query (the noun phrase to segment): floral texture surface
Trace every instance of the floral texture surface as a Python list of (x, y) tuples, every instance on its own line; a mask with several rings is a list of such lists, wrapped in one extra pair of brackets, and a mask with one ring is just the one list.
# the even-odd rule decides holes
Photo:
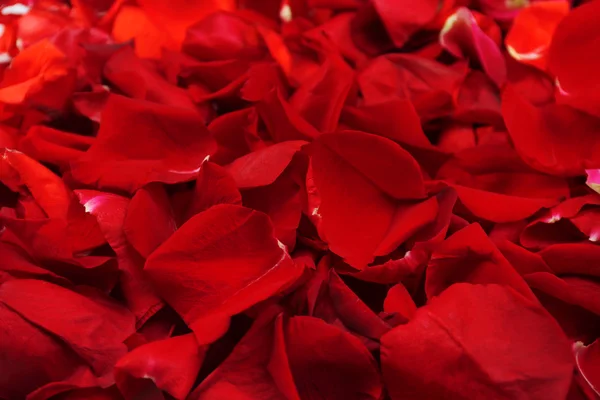
[(0, 400), (600, 400), (600, 0), (3, 0), (0, 9)]

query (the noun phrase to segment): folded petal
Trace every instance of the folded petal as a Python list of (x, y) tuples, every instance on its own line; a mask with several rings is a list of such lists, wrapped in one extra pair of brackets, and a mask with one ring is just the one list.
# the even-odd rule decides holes
[(463, 58), (467, 58), (478, 61), (486, 73), (499, 88), (506, 82), (506, 65), (498, 44), (481, 29), (476, 18), (468, 8), (460, 7), (455, 13), (448, 17), (443, 28), (440, 33), (440, 41), (443, 47), (456, 57)]
[[(290, 258), (285, 249), (281, 247), (273, 235), (273, 227), (265, 214), (235, 205), (217, 205), (191, 218), (147, 259), (144, 269), (161, 295), (183, 318), (200, 338), (204, 334), (213, 340), (219, 337), (227, 326), (229, 318), (257, 303), (285, 290), (302, 272)], [(204, 332), (210, 326), (211, 331)]]

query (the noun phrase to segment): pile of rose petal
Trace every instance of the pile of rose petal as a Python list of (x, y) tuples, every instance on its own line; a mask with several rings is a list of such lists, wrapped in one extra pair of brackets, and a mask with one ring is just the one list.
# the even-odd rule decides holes
[(484, 0), (4, 0), (0, 11), (0, 400), (594, 400), (600, 391), (600, 1)]

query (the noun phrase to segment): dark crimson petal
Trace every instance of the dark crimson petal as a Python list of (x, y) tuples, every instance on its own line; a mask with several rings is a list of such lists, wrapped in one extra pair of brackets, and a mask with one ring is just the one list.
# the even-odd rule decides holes
[(445, 241), (439, 244), (432, 254), (427, 269), (425, 287), (428, 298), (440, 295), (442, 292), (456, 283), (463, 282), (474, 284), (494, 284), (505, 285), (512, 288), (524, 296), (534, 300), (535, 298), (524, 280), (503, 256), (493, 243), (488, 239), (483, 230), (478, 224), (471, 224), (451, 236)]
[(56, 285), (36, 280), (11, 280), (0, 285), (0, 301), (12, 309), (29, 322), (51, 333), (62, 340), (87, 362), (98, 376), (111, 373), (115, 362), (127, 352), (123, 341), (134, 332), (134, 317), (127, 310), (110, 299), (95, 292), (89, 297)]
[(273, 140), (277, 142), (303, 140), (311, 140), (319, 135), (319, 131), (303, 118), (287, 101), (282, 95), (278, 89), (273, 89), (263, 98), (256, 104), (256, 108)]
[(144, 62), (135, 55), (130, 47), (125, 47), (114, 54), (105, 65), (104, 70), (104, 76), (114, 85), (124, 93), (130, 97), (176, 107), (197, 111), (196, 107), (185, 90), (171, 84), (148, 64), (144, 64)]
[(382, 371), (391, 398), (404, 400), (431, 398), (458, 399), (471, 398), (506, 399), (521, 398), (534, 399), (565, 398), (572, 380), (573, 360), (569, 343), (558, 325), (541, 306), (519, 294), (510, 288), (492, 285), (455, 284), (418, 311), (415, 316), (408, 324), (397, 326), (382, 338)]
[(600, 259), (600, 246), (587, 242), (589, 243), (565, 243), (549, 246), (538, 253), (548, 265), (554, 273), (561, 275), (566, 274), (588, 275), (596, 277), (600, 277), (600, 270), (595, 267), (598, 263)]
[[(418, 199), (424, 196), (422, 176), (417, 163), (403, 148), (388, 139), (360, 132), (349, 132), (321, 135), (311, 146), (313, 172), (321, 203), (312, 213), (322, 219), (319, 229), (323, 239), (328, 242), (332, 251), (341, 256), (352, 266), (362, 269), (373, 260), (374, 256), (387, 254), (413, 234), (421, 227), (434, 220), (437, 213), (437, 203), (434, 198), (423, 202), (400, 202), (394, 199)], [(406, 171), (401, 175), (391, 173), (399, 170)]]
[(600, 315), (600, 302), (599, 298), (600, 288), (600, 283), (590, 279), (586, 279), (578, 277), (570, 277), (566, 276), (562, 278), (556, 276), (549, 273), (541, 272), (529, 274), (524, 278), (530, 286), (538, 291), (545, 293), (566, 303), (579, 306), (597, 315)]
[(217, 205), (191, 218), (148, 258), (145, 267), (146, 272), (163, 298), (177, 311), (200, 338), (206, 337), (211, 341), (221, 336), (228, 323), (230, 317), (284, 290), (299, 277), (302, 272), (290, 258), (286, 250), (273, 235), (273, 227), (265, 214), (236, 205)]
[(334, 309), (337, 315), (346, 327), (359, 334), (372, 339), (378, 340), (381, 336), (389, 331), (390, 327), (369, 308), (344, 282), (332, 269), (329, 274), (328, 289), (328, 294)]
[(428, 148), (432, 147), (431, 143), (425, 135), (421, 126), (421, 122), (415, 108), (409, 100), (397, 98), (384, 102), (357, 108), (349, 106), (344, 107), (341, 118), (341, 122), (350, 129), (373, 133), (390, 139), (400, 143), (417, 147)]
[(196, 184), (192, 198), (187, 211), (188, 219), (194, 215), (206, 210), (214, 205), (223, 204), (230, 204), (241, 205), (242, 201), (242, 197), (231, 174), (224, 168), (210, 161), (206, 161), (202, 165), (196, 180)]
[(166, 191), (161, 184), (151, 184), (138, 190), (127, 206), (127, 210), (123, 223), (123, 231), (127, 239), (140, 255), (146, 258), (175, 232), (177, 228), (174, 214)]
[(301, 141), (285, 141), (262, 149), (239, 158), (226, 167), (228, 171), (233, 177), (238, 188), (245, 189), (268, 185), (273, 183), (283, 172), (290, 163), (293, 157), (307, 142)]
[(183, 45), (184, 52), (201, 60), (220, 60), (235, 59), (239, 60), (250, 59), (258, 59), (266, 55), (267, 49), (261, 36), (253, 25), (242, 18), (231, 13), (223, 12), (216, 12), (199, 21), (188, 29)]
[[(282, 334), (281, 329), (281, 323), (274, 325), (276, 314), (269, 310), (257, 318), (251, 328), (236, 346), (226, 360), (193, 391), (187, 399), (192, 400), (207, 400), (230, 399), (249, 400), (263, 398), (275, 400), (300, 400), (296, 397), (289, 397), (283, 394), (280, 387), (273, 378), (275, 374), (271, 372), (269, 367), (271, 363), (275, 337)], [(277, 368), (280, 374), (283, 368)], [(289, 371), (289, 367), (285, 364), (285, 368)]]
[(421, 118), (427, 120), (450, 114), (453, 108), (453, 100), (456, 91), (467, 74), (467, 65), (463, 62), (448, 66), (435, 61), (409, 54), (392, 54), (374, 58), (356, 77), (367, 106), (391, 100), (398, 97), (410, 100)]
[(412, 318), (416, 312), (417, 308), (412, 298), (405, 287), (400, 282), (389, 289), (384, 302), (384, 311), (390, 313), (397, 313), (405, 319), (408, 320)]
[(412, 35), (421, 29), (435, 18), (441, 4), (441, 0), (422, 0), (424, 1), (405, 0), (395, 1), (391, 0), (373, 0), (373, 4), (378, 14), (395, 46), (399, 48), (403, 46), (409, 39)]
[(115, 377), (116, 383), (126, 400), (139, 398), (144, 392), (140, 393), (139, 389), (144, 387), (144, 381), (151, 381), (157, 393), (161, 390), (166, 392), (178, 400), (184, 400), (194, 384), (204, 356), (205, 348), (198, 346), (193, 333), (152, 342), (138, 347), (119, 360), (115, 367)]
[(303, 80), (302, 85), (294, 92), (289, 101), (291, 106), (296, 109), (303, 118), (314, 126), (321, 133), (333, 132), (337, 128), (340, 115), (345, 102), (354, 83), (354, 72), (341, 57), (332, 56), (327, 59), (315, 74)]
[(382, 394), (382, 387), (381, 378), (374, 359), (367, 349), (358, 339), (334, 326), (330, 325), (319, 319), (310, 317), (297, 316), (284, 323), (284, 335), (289, 367), (301, 399), (379, 399)]
[(64, 132), (44, 126), (33, 126), (26, 134), (19, 143), (19, 149), (29, 156), (39, 161), (55, 164), (63, 169), (67, 169), (70, 162), (79, 158), (94, 142), (96, 138)]
[(0, 348), (0, 363), (3, 372), (0, 376), (0, 397), (8, 399), (25, 399), (27, 395), (39, 388), (57, 381), (67, 380), (71, 376), (78, 373), (85, 374), (93, 378), (92, 374), (77, 354), (63, 344), (56, 338), (32, 324), (4, 304), (0, 304), (0, 320), (3, 327), (0, 331), (0, 339), (2, 344)]
[(196, 175), (204, 159), (215, 151), (216, 147), (214, 140), (210, 136), (201, 117), (194, 111), (146, 102), (113, 95), (108, 100), (103, 111), (102, 120), (97, 140), (81, 158), (72, 164), (72, 175), (76, 180), (102, 188), (118, 189), (132, 192), (144, 185), (152, 182), (175, 183), (192, 180)]

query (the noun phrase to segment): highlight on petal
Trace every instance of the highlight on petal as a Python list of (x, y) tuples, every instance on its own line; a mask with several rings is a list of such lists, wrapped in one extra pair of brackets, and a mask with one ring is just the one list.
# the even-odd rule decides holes
[(593, 190), (599, 193), (600, 195), (600, 169), (593, 169), (589, 170), (586, 170), (587, 178), (586, 184)]
[(559, 1), (544, 1), (536, 2), (525, 8), (517, 15), (505, 39), (506, 48), (511, 57), (520, 62), (536, 67), (545, 72), (547, 61), (548, 53), (552, 37), (559, 23), (569, 12), (569, 1), (557, 0)]
[(440, 42), (443, 47), (453, 55), (459, 58), (466, 58), (478, 61), (486, 73), (498, 87), (502, 87), (506, 80), (506, 68), (503, 56), (497, 44), (480, 27), (476, 19), (469, 9), (461, 7), (455, 13), (448, 17), (443, 28), (440, 32)]
[(586, 346), (582, 342), (578, 342), (573, 345), (573, 349), (575, 354), (576, 365), (581, 375), (593, 390), (600, 396), (600, 370), (599, 366), (600, 358), (600, 345), (597, 339), (596, 341)]

